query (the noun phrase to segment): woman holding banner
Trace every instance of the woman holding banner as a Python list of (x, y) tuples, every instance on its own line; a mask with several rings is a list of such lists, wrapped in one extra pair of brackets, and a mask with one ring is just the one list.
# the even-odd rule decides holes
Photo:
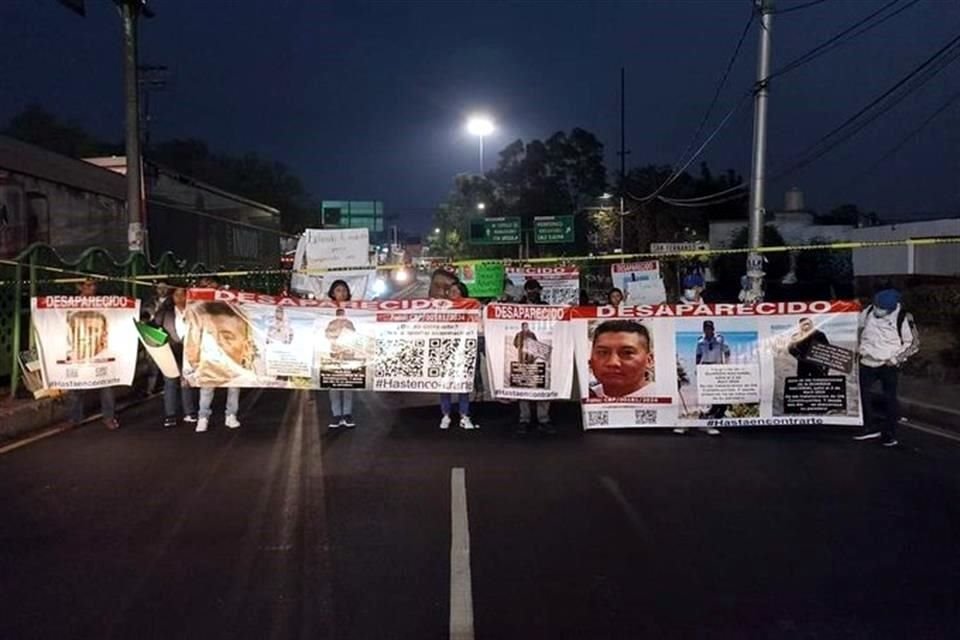
[[(452, 422), (450, 416), (452, 405), (452, 396), (457, 395), (458, 408), (460, 419), (459, 423), (460, 427), (466, 430), (472, 430), (480, 427), (473, 423), (469, 415), (470, 411), (470, 393), (451, 394), (447, 393), (440, 394), (440, 405), (443, 416), (440, 425), (441, 430), (447, 430)], [(468, 297), (468, 289), (461, 281), (456, 281), (447, 288), (447, 298), (452, 301), (457, 301)]]
[[(328, 424), (328, 429), (335, 429), (341, 427), (352, 428), (356, 426), (352, 416), (353, 391), (349, 389), (330, 389), (329, 394), (331, 410), (331, 418)], [(339, 279), (333, 282), (328, 291), (328, 296), (333, 302), (342, 303), (352, 300), (349, 286), (346, 281)], [(338, 317), (331, 322), (327, 329), (328, 339), (334, 332), (337, 338), (344, 329), (353, 329), (353, 325), (345, 317)], [(338, 309), (338, 316), (340, 316), (342, 309)]]

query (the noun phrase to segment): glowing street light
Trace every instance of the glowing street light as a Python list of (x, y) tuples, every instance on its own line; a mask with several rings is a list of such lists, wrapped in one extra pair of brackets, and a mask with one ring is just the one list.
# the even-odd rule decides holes
[(481, 202), (477, 204), (477, 209), (481, 211), (485, 210), (486, 206), (485, 203)]
[(467, 121), (466, 126), (467, 132), (471, 135), (477, 136), (479, 139), (480, 163), (480, 170), (481, 176), (484, 172), (484, 138), (494, 132), (495, 128), (494, 124), (491, 118), (483, 115), (476, 115), (470, 117)]

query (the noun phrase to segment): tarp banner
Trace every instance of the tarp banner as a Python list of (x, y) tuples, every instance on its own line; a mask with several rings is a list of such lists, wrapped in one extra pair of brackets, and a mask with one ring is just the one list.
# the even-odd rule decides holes
[(838, 301), (741, 304), (578, 307), (571, 310), (571, 327), (576, 347), (576, 360), (585, 428), (660, 427), (718, 427), (766, 425), (862, 424), (857, 368), (853, 364), (856, 352), (858, 303)]
[(506, 269), (506, 277), (510, 284), (511, 299), (518, 300), (522, 297), (524, 284), (529, 280), (536, 280), (542, 286), (542, 300), (549, 305), (576, 305), (579, 301), (579, 268), (570, 266), (565, 267), (510, 267)]
[(312, 299), (290, 298), (212, 289), (191, 289), (188, 293), (188, 333), (185, 341), (183, 375), (194, 386), (369, 389), (383, 391), (466, 392), (472, 390), (476, 361), (480, 306), (475, 300), (412, 300), (364, 301), (337, 303)]
[(572, 386), (573, 370), (570, 359), (574, 350), (569, 319), (569, 307), (536, 305), (492, 304), (486, 307), (484, 322), (486, 353), (489, 364), (494, 396), (498, 398), (545, 400), (569, 398)]
[(31, 321), (36, 336), (45, 385), (49, 388), (70, 389), (86, 389), (132, 384), (136, 368), (138, 334), (134, 323), (139, 317), (140, 302), (136, 299), (119, 296), (45, 296), (31, 298)]

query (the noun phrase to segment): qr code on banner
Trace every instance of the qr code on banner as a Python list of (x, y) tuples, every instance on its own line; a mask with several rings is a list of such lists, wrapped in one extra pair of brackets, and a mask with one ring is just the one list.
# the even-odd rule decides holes
[(477, 355), (477, 339), (473, 338), (460, 339), (456, 338), (430, 338), (428, 348), (427, 377), (434, 378), (471, 378)]
[(603, 426), (609, 426), (609, 411), (589, 411), (587, 414), (587, 419), (588, 427)]
[(657, 423), (657, 413), (655, 410), (645, 409), (637, 409), (635, 412), (635, 424), (648, 425)]
[(388, 343), (378, 344), (375, 373), (378, 378), (408, 377), (417, 378), (423, 376), (425, 348), (423, 340), (395, 340)]

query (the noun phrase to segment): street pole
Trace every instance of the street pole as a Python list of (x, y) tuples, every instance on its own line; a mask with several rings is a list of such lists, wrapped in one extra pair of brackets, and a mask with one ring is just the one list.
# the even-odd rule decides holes
[(480, 175), (483, 176), (484, 174), (484, 136), (480, 135), (479, 138), (480, 167)]
[(619, 203), (620, 211), (619, 209), (620, 235), (620, 244), (621, 262), (624, 261), (622, 257), (624, 253), (624, 219), (625, 215), (624, 204), (624, 198), (621, 196), (619, 199)]
[(126, 119), (125, 140), (127, 197), (128, 231), (128, 249), (133, 253), (144, 249), (144, 232), (142, 222), (142, 193), (140, 138), (139, 128), (140, 122), (137, 73), (137, 21), (141, 0), (125, 0), (121, 6), (124, 42), (124, 73), (126, 106), (125, 113)]
[(766, 158), (767, 116), (771, 50), (771, 35), (773, 8), (773, 0), (754, 0), (754, 4), (761, 15), (757, 75), (754, 97), (755, 116), (754, 120), (752, 168), (750, 199), (750, 213), (748, 230), (749, 250), (746, 266), (747, 287), (741, 294), (745, 302), (757, 302), (763, 299), (764, 274), (763, 257), (757, 250), (762, 246), (764, 219), (765, 162)]

